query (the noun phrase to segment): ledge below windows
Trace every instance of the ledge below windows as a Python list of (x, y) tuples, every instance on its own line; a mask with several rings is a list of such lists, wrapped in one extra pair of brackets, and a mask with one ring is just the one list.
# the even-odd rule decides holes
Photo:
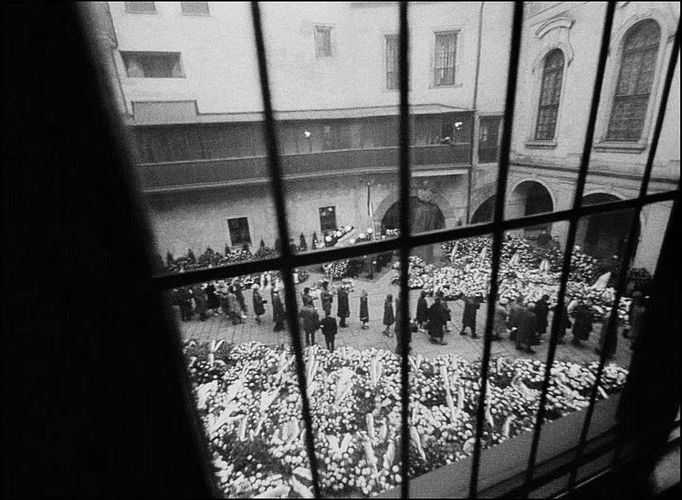
[(600, 142), (594, 145), (594, 150), (600, 152), (608, 152), (638, 154), (645, 150), (647, 148), (647, 144), (641, 141), (635, 142), (624, 142), (610, 141), (608, 142)]
[(529, 149), (552, 149), (556, 148), (557, 144), (556, 140), (550, 140), (552, 141), (544, 140), (530, 140), (525, 142), (525, 147)]

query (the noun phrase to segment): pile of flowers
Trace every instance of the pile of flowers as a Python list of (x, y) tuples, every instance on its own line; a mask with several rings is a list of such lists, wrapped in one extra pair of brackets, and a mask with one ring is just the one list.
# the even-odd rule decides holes
[(324, 237), (324, 243), (326, 247), (332, 247), (336, 245), (341, 238), (349, 233), (353, 230), (353, 226), (342, 226), (341, 228), (335, 231), (331, 231), (325, 232)]
[[(229, 497), (312, 497), (310, 465), (305, 446), (305, 435), (293, 353), (288, 348), (267, 346), (255, 342), (233, 346), (214, 342), (209, 345), (188, 341), (185, 350), (197, 406), (207, 434), (216, 474), (222, 491)], [(321, 489), (323, 495), (373, 495), (397, 486), (401, 483), (400, 462), (402, 444), (400, 437), (400, 360), (394, 353), (385, 350), (340, 348), (333, 352), (314, 346), (304, 350), (305, 367)], [(476, 412), (480, 383), (480, 362), (471, 362), (449, 354), (431, 359), (410, 356), (410, 466), (409, 475), (413, 477), (469, 456), (473, 449)], [(491, 360), (488, 397), (486, 402), (483, 447), (489, 447), (532, 429), (545, 367), (541, 361), (500, 357)], [(549, 392), (547, 419), (552, 420), (586, 406), (597, 366), (556, 360)], [(611, 363), (606, 367), (598, 398), (606, 398), (622, 389), (628, 371)]]

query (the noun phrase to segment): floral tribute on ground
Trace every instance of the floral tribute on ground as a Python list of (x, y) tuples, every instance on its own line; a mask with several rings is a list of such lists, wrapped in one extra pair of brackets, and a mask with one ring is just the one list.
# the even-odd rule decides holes
[[(197, 406), (206, 431), (216, 476), (223, 492), (229, 497), (313, 497), (310, 466), (305, 447), (305, 433), (293, 353), (290, 348), (268, 346), (255, 342), (237, 345), (226, 344), (221, 341), (201, 344), (189, 339), (184, 347)], [(322, 495), (328, 496), (355, 495), (370, 496), (398, 486), (400, 482), (400, 358), (390, 351), (373, 349), (362, 351), (344, 347), (333, 352), (314, 346), (304, 350), (307, 380), (306, 391), (310, 402)], [(480, 362), (468, 362), (459, 357), (449, 354), (431, 359), (410, 356), (410, 477), (415, 477), (468, 456), (473, 452), (477, 400), (480, 383)], [(491, 359), (489, 391), (485, 412), (483, 447), (495, 445), (531, 429), (537, 410), (545, 365), (537, 360), (500, 357)], [(588, 365), (567, 361), (555, 361), (547, 404), (547, 420), (553, 420), (587, 406), (597, 367), (596, 362)], [(600, 400), (620, 391), (625, 383), (627, 371), (613, 363), (606, 366), (598, 391)]]
[[(437, 290), (442, 290), (447, 301), (478, 293), (487, 298), (491, 271), (492, 238), (488, 236), (472, 238), (448, 242), (441, 244), (444, 256), (448, 262), (444, 264), (428, 264), (416, 256), (409, 257), (408, 286), (413, 289), (420, 288), (432, 294)], [(563, 255), (558, 246), (540, 247), (532, 244), (525, 238), (509, 236), (504, 240), (501, 253), (499, 294), (501, 298), (514, 301), (520, 294), (527, 301), (536, 301), (544, 294), (549, 294), (552, 307), (556, 304), (560, 281), (560, 273)], [(581, 297), (590, 308), (596, 320), (603, 320), (608, 313), (615, 297), (615, 290), (598, 280), (597, 260), (584, 252), (577, 245), (573, 250), (566, 297)], [(631, 298), (621, 297), (618, 313), (620, 322), (625, 321)], [(399, 263), (395, 263), (393, 282), (399, 282)], [(647, 278), (640, 272), (636, 277), (642, 276), (641, 282)]]

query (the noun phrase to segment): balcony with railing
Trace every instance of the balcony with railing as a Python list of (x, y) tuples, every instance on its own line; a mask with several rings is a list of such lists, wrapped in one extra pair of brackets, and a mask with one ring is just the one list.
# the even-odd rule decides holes
[[(137, 170), (142, 190), (147, 193), (181, 191), (263, 183), (268, 181), (267, 156), (251, 157), (148, 163), (139, 164)], [(285, 179), (291, 179), (381, 173), (397, 173), (399, 158), (399, 147), (383, 147), (371, 149), (341, 150), (285, 155), (280, 158)], [(447, 144), (416, 147), (411, 148), (411, 162), (415, 173), (439, 175), (466, 173), (471, 164), (470, 155), (470, 144)]]

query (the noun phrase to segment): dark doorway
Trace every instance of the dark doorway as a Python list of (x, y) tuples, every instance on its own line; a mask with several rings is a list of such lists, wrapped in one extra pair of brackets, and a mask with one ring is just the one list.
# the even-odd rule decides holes
[[(633, 212), (629, 210), (615, 212), (595, 214), (587, 217), (581, 222), (583, 239), (577, 239), (578, 242), (582, 241), (584, 251), (602, 261), (608, 260), (614, 255), (622, 256), (624, 254), (630, 227), (632, 220)], [(583, 197), (583, 205), (592, 205), (620, 200), (616, 196), (604, 193), (596, 193)], [(639, 238), (640, 224), (637, 220), (635, 238)]]
[(493, 220), (493, 217), (495, 205), (495, 196), (491, 196), (480, 205), (475, 211), (471, 219), (471, 224), (476, 224), (489, 222)]
[[(509, 198), (509, 206), (507, 212), (507, 217), (514, 218), (542, 213), (552, 212), (554, 210), (552, 198), (548, 190), (543, 184), (533, 181), (524, 181), (514, 189)], [(551, 223), (528, 227), (523, 230), (524, 236), (533, 239), (544, 231), (551, 232)]]
[[(445, 228), (445, 223), (444, 216), (440, 208), (435, 203), (423, 201), (416, 197), (410, 197), (410, 225), (412, 234), (441, 229)], [(400, 207), (398, 202), (395, 202), (387, 211), (382, 220), (382, 233), (389, 229), (399, 229), (400, 225)], [(432, 262), (434, 254), (434, 245), (425, 246), (413, 249), (412, 254), (420, 257), (428, 262)]]

